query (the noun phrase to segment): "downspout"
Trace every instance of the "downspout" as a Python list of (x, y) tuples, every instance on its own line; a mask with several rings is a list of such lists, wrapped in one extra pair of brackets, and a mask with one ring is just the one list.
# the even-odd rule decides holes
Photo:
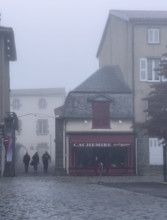
[(1, 152), (1, 175), (2, 177), (4, 172), (5, 158), (5, 148), (3, 142), (3, 137), (1, 140), (1, 147), (2, 145)]
[(66, 152), (66, 119), (64, 119), (64, 123), (63, 136), (63, 156), (64, 154), (63, 159), (63, 167), (67, 173), (66, 167), (67, 169), (66, 165), (66, 161), (67, 157)]
[(138, 165), (137, 167), (138, 159), (138, 154), (137, 156), (138, 147), (137, 138), (135, 138), (135, 172), (137, 176), (138, 174)]
[[(135, 71), (135, 67), (134, 63), (135, 61), (134, 57), (135, 53), (134, 48), (134, 26), (135, 26), (132, 20), (132, 89), (133, 105), (133, 115), (134, 113), (133, 120), (133, 130), (135, 126), (135, 77), (134, 75)], [(135, 136), (135, 164), (136, 176), (138, 173), (138, 168), (137, 153), (137, 139)]]

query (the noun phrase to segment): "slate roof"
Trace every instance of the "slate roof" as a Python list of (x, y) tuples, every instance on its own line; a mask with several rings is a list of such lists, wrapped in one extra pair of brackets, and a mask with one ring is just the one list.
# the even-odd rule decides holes
[(63, 108), (63, 112), (62, 117), (79, 119), (82, 118), (92, 118), (92, 105), (91, 100), (98, 99), (98, 97), (106, 99), (111, 102), (110, 107), (110, 114), (111, 118), (117, 118), (121, 119), (128, 118), (133, 118), (133, 108), (132, 95), (131, 91), (124, 81), (123, 79), (123, 75), (120, 70), (117, 66), (109, 67), (111, 66), (105, 66), (97, 71), (75, 89), (69, 93), (68, 97), (67, 97)]
[(100, 93), (104, 92), (115, 93), (127, 93), (131, 92), (129, 88), (125, 83), (123, 77), (123, 75), (119, 67), (117, 66), (104, 66), (98, 70), (93, 74), (86, 80), (76, 88), (72, 91), (75, 92), (95, 92)]

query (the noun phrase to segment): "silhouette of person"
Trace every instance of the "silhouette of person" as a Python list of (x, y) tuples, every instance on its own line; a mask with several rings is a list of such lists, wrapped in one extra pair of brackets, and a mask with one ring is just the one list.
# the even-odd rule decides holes
[(27, 151), (23, 158), (23, 162), (25, 167), (25, 173), (28, 173), (29, 164), (30, 160), (30, 156)]
[(34, 167), (34, 171), (37, 172), (39, 161), (39, 159), (38, 152), (37, 152), (33, 155), (31, 165), (35, 166)]
[(44, 173), (47, 173), (48, 171), (48, 163), (50, 159), (51, 161), (51, 158), (47, 151), (42, 155), (42, 159), (44, 167)]

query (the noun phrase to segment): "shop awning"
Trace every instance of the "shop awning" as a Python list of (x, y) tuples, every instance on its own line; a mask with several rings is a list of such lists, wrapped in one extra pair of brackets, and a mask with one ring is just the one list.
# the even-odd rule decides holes
[(76, 135), (70, 135), (69, 138), (69, 143), (77, 147), (104, 147), (121, 146), (128, 146), (132, 144), (134, 139), (134, 135), (132, 134), (80, 134)]

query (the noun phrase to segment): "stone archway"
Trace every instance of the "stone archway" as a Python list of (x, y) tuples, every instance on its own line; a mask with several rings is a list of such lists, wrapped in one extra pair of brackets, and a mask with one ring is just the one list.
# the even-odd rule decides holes
[(24, 145), (17, 143), (15, 146), (15, 168), (16, 174), (23, 173), (24, 171), (23, 157), (24, 155), (27, 151), (26, 147)]

